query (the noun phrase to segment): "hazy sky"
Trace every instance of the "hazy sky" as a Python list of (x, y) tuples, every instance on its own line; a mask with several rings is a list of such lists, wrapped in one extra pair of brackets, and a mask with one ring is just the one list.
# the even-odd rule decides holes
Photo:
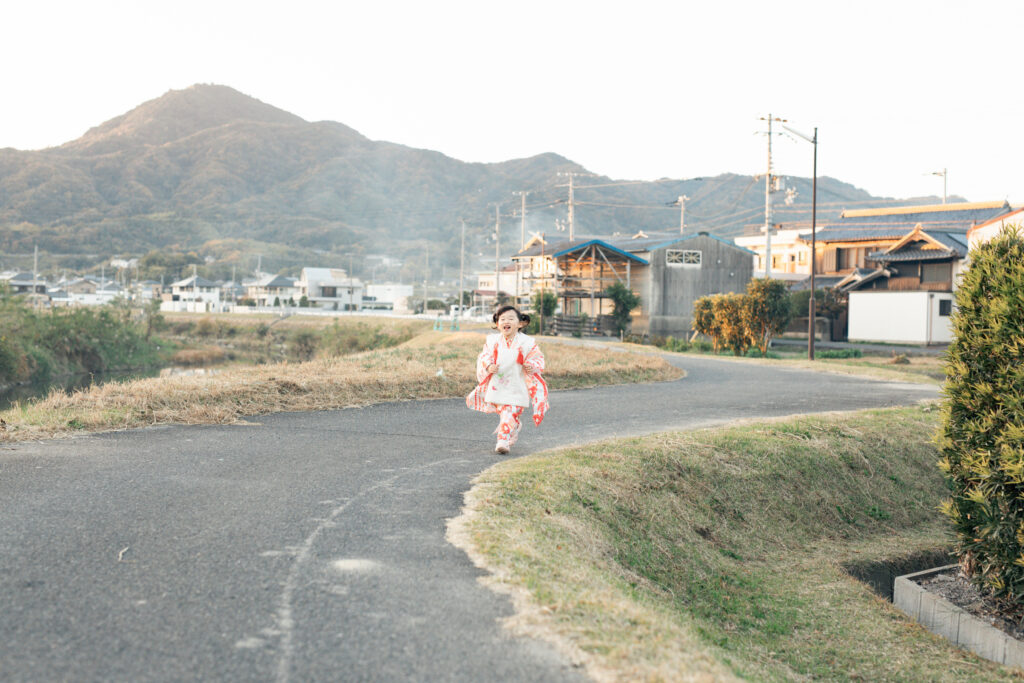
[[(928, 174), (948, 167), (949, 192), (976, 201), (1006, 199), (1024, 201), (1024, 48), (1021, 43), (1024, 1), (749, 2), (703, 1), (471, 2), (362, 0), (355, 2), (178, 0), (173, 2), (35, 0), (6, 6), (0, 51), (4, 68), (0, 147), (35, 149), (60, 144), (145, 101), (198, 82), (224, 84), (307, 119), (342, 121), (371, 138), (437, 150), (464, 161), (499, 161), (553, 150), (603, 175), (627, 179), (685, 178), (729, 172), (759, 174), (767, 163), (762, 117), (772, 113), (807, 133), (819, 126), (819, 174), (833, 176), (884, 197), (942, 194), (942, 178)], [(811, 145), (776, 137), (776, 167), (781, 174), (811, 175)]]

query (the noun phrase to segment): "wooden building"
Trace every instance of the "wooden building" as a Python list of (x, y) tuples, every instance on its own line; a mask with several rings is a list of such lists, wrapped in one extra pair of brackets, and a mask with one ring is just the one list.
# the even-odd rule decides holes
[(687, 235), (673, 234), (647, 234), (640, 232), (632, 237), (582, 237), (570, 242), (535, 244), (516, 255), (515, 260), (529, 265), (530, 271), (542, 274), (531, 279), (539, 280), (558, 297), (563, 315), (588, 317), (597, 320), (612, 313), (613, 303), (605, 293), (610, 284), (620, 282), (640, 296), (641, 303), (632, 315), (632, 331), (640, 334), (687, 336), (692, 333), (693, 302), (699, 297), (722, 292), (744, 291), (753, 271), (753, 252), (705, 232)]

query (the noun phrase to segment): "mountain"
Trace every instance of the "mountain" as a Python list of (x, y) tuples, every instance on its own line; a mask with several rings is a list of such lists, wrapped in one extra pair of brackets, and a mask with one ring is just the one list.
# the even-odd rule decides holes
[[(564, 220), (566, 191), (557, 172), (587, 170), (554, 153), (497, 163), (466, 163), (435, 152), (367, 138), (339, 122), (310, 122), (222, 85), (197, 85), (168, 93), (89, 130), (80, 139), (39, 151), (0, 150), (0, 252), (30, 252), (35, 244), (50, 254), (144, 253), (152, 249), (207, 250), (230, 243), (235, 252), (267, 251), (268, 244), (296, 250), (300, 259), (313, 252), (337, 263), (337, 255), (382, 250), (417, 258), (427, 244), (435, 245), (435, 263), (458, 264), (458, 220), (466, 219), (471, 249), (484, 250), (496, 202), (503, 205), (503, 252), (518, 244), (519, 220), (510, 215), (520, 204), (510, 192), (529, 189), (528, 229), (553, 233), (556, 219)], [(748, 176), (725, 176), (640, 184), (618, 184), (605, 177), (583, 177), (578, 185), (613, 185), (576, 192), (578, 232), (595, 234), (678, 228), (679, 213), (666, 205), (685, 193), (688, 226), (730, 236), (763, 219), (763, 188)], [(848, 205), (862, 205), (873, 197), (839, 180), (820, 178), (819, 201), (823, 217)], [(810, 201), (809, 180), (793, 179), (801, 204)], [(780, 209), (777, 220), (808, 218), (806, 209)]]

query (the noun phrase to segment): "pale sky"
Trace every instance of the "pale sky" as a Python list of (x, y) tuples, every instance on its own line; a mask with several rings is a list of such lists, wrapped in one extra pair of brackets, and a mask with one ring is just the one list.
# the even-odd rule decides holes
[[(819, 127), (819, 171), (882, 196), (942, 195), (942, 178), (929, 173), (948, 168), (948, 191), (973, 201), (1024, 200), (1024, 93), (1021, 1), (702, 2), (625, 0), (486, 2), (363, 0), (357, 2), (180, 0), (173, 2), (36, 0), (6, 6), (0, 54), (4, 68), (0, 147), (35, 149), (61, 144), (151, 98), (197, 83), (221, 83), (306, 119), (341, 121), (369, 137), (438, 151), (465, 161), (494, 162), (554, 151), (600, 174), (619, 179), (686, 178), (724, 173), (764, 173), (767, 153), (761, 118), (771, 113), (807, 133)], [(811, 176), (812, 148), (807, 142), (775, 138), (775, 167), (779, 174)]]

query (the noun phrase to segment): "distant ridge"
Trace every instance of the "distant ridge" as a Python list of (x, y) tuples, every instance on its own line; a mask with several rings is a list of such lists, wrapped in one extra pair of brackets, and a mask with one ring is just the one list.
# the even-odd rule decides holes
[[(201, 84), (169, 92), (89, 130), (82, 137), (53, 148), (35, 151), (0, 150), (0, 251), (27, 253), (36, 245), (50, 253), (144, 253), (153, 249), (201, 250), (230, 241), (235, 250), (266, 250), (269, 244), (299, 260), (317, 254), (366, 253), (375, 249), (420, 260), (427, 244), (434, 249), (433, 263), (458, 263), (458, 220), (468, 222), (470, 254), (484, 251), (497, 203), (504, 208), (503, 253), (518, 247), (520, 227), (512, 191), (530, 190), (527, 230), (553, 234), (565, 216), (565, 189), (558, 187), (557, 172), (587, 170), (554, 152), (489, 164), (463, 162), (437, 152), (369, 139), (340, 122), (310, 122), (223, 85)], [(669, 206), (678, 196), (686, 194), (688, 228), (731, 236), (762, 220), (762, 197), (749, 176), (726, 174), (717, 177), (610, 187), (577, 192), (577, 229), (590, 235), (678, 229), (679, 210)], [(819, 220), (847, 208), (870, 206), (870, 194), (835, 179), (819, 178)], [(810, 219), (807, 209), (779, 205), (779, 221)], [(792, 178), (801, 202), (810, 202), (810, 184), (806, 179)], [(587, 184), (600, 184), (613, 179), (600, 177)]]

